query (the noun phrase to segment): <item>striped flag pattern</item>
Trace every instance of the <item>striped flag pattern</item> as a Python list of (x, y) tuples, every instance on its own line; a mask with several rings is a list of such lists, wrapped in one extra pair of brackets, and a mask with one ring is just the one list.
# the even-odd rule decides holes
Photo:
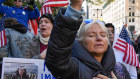
[(139, 61), (136, 54), (135, 50), (132, 44), (131, 40), (127, 31), (125, 27), (124, 25), (120, 33), (118, 38), (117, 39), (116, 44), (115, 42), (114, 48), (116, 48), (118, 50), (122, 51), (124, 54), (123, 61), (126, 63), (140, 68)]
[(69, 1), (67, 0), (48, 0), (42, 5), (45, 7), (54, 7), (65, 6), (69, 4)]
[(5, 46), (7, 42), (6, 39), (4, 27), (4, 19), (7, 17), (4, 16), (0, 21), (0, 47), (4, 46), (4, 44)]
[(29, 31), (35, 35), (39, 34), (38, 33), (38, 23), (36, 19), (31, 19), (28, 21)]
[(52, 11), (51, 7), (42, 6), (41, 10), (40, 11), (40, 16), (46, 13), (51, 14), (54, 12)]

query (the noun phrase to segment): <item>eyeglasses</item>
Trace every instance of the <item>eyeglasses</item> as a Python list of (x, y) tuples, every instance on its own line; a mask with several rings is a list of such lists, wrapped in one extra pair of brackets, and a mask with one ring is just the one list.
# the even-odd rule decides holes
[[(18, 0), (19, 1), (17, 2), (22, 2), (22, 0)], [(15, 0), (13, 1), (17, 1), (17, 0)]]
[[(83, 21), (87, 24), (93, 22), (94, 20), (90, 19), (86, 19)], [(104, 22), (99, 20), (95, 20), (96, 23), (97, 22), (101, 24), (104, 25), (106, 24)]]

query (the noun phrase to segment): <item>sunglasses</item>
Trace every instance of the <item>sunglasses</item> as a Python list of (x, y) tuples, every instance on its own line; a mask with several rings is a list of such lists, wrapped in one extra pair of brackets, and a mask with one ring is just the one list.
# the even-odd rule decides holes
[[(22, 2), (22, 0), (18, 0), (19, 1), (17, 2)], [(15, 0), (13, 1), (17, 1), (17, 0)]]
[[(93, 22), (94, 20), (90, 19), (86, 19), (83, 21), (87, 24)], [(104, 22), (99, 20), (95, 20), (96, 23), (97, 22), (101, 24), (104, 25), (106, 24)]]

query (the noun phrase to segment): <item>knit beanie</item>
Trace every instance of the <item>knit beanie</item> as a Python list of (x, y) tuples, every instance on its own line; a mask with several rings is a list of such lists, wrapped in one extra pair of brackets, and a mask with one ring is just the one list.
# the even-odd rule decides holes
[(41, 18), (47, 18), (52, 22), (50, 23), (54, 24), (54, 18), (52, 14), (51, 14), (45, 13), (47, 14), (43, 14), (39, 19), (39, 22)]

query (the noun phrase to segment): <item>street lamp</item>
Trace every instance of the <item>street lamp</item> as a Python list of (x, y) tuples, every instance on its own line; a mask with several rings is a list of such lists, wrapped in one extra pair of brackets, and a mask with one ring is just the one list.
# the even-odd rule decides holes
[[(96, 14), (97, 13), (97, 21), (98, 19), (99, 18), (102, 16), (102, 9), (98, 9), (97, 7), (96, 11), (97, 10)], [(99, 16), (98, 15), (99, 13), (101, 15)]]
[(98, 19), (98, 11), (99, 9), (97, 7), (97, 21)]
[(88, 1), (87, 4), (87, 19), (89, 19), (89, 12)]

